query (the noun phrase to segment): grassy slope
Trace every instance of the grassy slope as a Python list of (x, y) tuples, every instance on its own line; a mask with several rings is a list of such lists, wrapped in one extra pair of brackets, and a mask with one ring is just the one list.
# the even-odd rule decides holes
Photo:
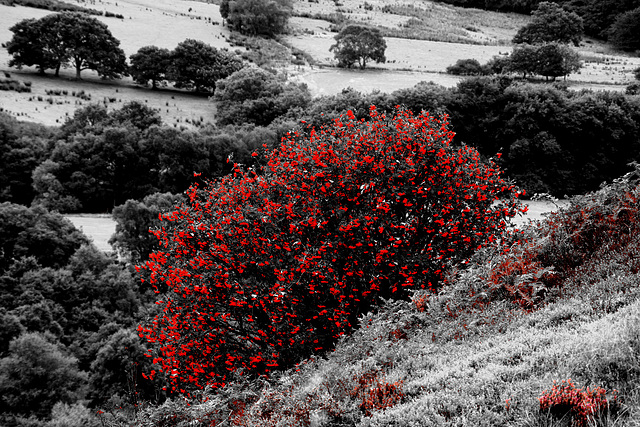
[[(325, 358), (307, 361), (270, 384), (236, 384), (226, 394), (212, 395), (208, 402), (188, 409), (194, 418), (210, 418), (226, 403), (233, 402), (230, 420), (247, 426), (347, 426), (498, 426), (567, 426), (539, 410), (538, 396), (555, 382), (570, 378), (580, 386), (602, 386), (609, 394), (617, 388), (622, 406), (615, 412), (588, 419), (587, 425), (640, 426), (640, 283), (640, 238), (638, 232), (640, 193), (637, 183), (612, 186), (595, 194), (574, 200), (569, 207), (517, 235), (506, 254), (489, 248), (477, 254), (467, 268), (454, 275), (439, 296), (429, 298), (417, 293), (412, 302), (391, 302), (378, 314), (365, 317), (360, 328)], [(536, 305), (526, 305), (523, 296), (531, 289)]]

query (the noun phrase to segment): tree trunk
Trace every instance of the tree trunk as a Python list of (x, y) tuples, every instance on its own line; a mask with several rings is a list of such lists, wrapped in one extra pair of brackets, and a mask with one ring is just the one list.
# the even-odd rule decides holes
[(59, 73), (61, 66), (61, 65), (59, 62), (56, 66), (55, 73), (55, 77), (59, 77)]

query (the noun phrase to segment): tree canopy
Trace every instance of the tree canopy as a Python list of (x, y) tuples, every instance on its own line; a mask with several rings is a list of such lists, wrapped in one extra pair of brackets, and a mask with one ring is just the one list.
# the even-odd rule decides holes
[(619, 16), (610, 28), (608, 33), (610, 42), (620, 49), (628, 51), (633, 51), (640, 50), (640, 6)]
[(339, 34), (335, 36), (336, 43), (330, 47), (330, 51), (333, 51), (340, 67), (352, 67), (356, 62), (362, 70), (365, 68), (368, 61), (372, 60), (378, 63), (387, 61), (384, 55), (386, 48), (386, 43), (379, 30), (374, 28), (356, 25), (350, 25), (341, 30)]
[(302, 110), (310, 104), (311, 96), (306, 85), (292, 83), (283, 78), (263, 69), (254, 67), (247, 67), (218, 82), (213, 99), (218, 104), (216, 122), (221, 125), (232, 124), (254, 123), (261, 126), (267, 126), (277, 117), (282, 116), (294, 109)]
[(513, 40), (514, 43), (520, 44), (524, 43), (529, 44), (536, 44), (552, 42), (567, 43), (572, 43), (578, 47), (584, 31), (582, 18), (575, 13), (566, 10), (556, 3), (544, 1), (540, 3), (535, 11), (532, 12), (533, 20), (518, 31)]
[(200, 92), (213, 92), (218, 80), (222, 79), (243, 68), (242, 60), (235, 55), (224, 50), (219, 50), (201, 41), (191, 39), (187, 39), (178, 44), (172, 53), (172, 58), (168, 73), (170, 79), (175, 82), (176, 87), (190, 89)]
[(287, 23), (292, 11), (292, 4), (291, 0), (223, 0), (220, 7), (221, 16), (226, 19), (228, 24), (231, 28), (244, 34), (253, 35), (262, 35), (271, 37), (285, 31)]
[(129, 70), (132, 77), (137, 83), (144, 85), (151, 81), (153, 89), (156, 89), (158, 85), (164, 82), (167, 78), (168, 70), (171, 64), (172, 56), (171, 52), (167, 49), (161, 48), (154, 46), (144, 46), (130, 57), (130, 65)]
[(515, 48), (509, 57), (505, 69), (510, 72), (518, 73), (522, 73), (524, 79), (529, 75), (539, 75), (544, 76), (548, 79), (550, 77), (554, 80), (559, 77), (568, 75), (579, 70), (582, 65), (579, 59), (579, 54), (566, 45), (558, 43), (545, 43), (540, 45), (520, 45)]
[(64, 12), (48, 15), (38, 20), (28, 19), (20, 22), (9, 29), (15, 34), (8, 44), (8, 51), (13, 57), (10, 65), (18, 67), (36, 65), (41, 73), (50, 68), (54, 68), (57, 77), (61, 66), (73, 66), (76, 71), (76, 78), (80, 79), (82, 70), (90, 69), (95, 71), (104, 78), (116, 78), (127, 74), (126, 58), (124, 53), (119, 46), (120, 42), (112, 35), (107, 26), (98, 20), (83, 13), (75, 12)]

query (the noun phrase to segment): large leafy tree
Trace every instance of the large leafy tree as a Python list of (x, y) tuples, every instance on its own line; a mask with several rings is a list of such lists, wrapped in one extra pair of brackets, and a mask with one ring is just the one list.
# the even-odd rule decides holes
[(112, 35), (107, 26), (98, 20), (85, 14), (76, 12), (63, 12), (45, 16), (38, 20), (29, 20), (21, 21), (12, 28), (14, 36), (8, 45), (9, 50), (14, 56), (12, 64), (17, 66), (26, 65), (37, 65), (42, 73), (47, 68), (55, 68), (57, 76), (61, 66), (70, 65), (76, 69), (76, 78), (81, 79), (81, 71), (88, 69), (94, 70), (104, 78), (117, 78), (127, 72), (126, 59), (125, 54), (119, 46), (120, 42)]
[(569, 47), (565, 45), (557, 43), (548, 43), (537, 47), (536, 51), (537, 63), (535, 69), (536, 74), (544, 76), (548, 79), (550, 77), (554, 80), (558, 77), (565, 76), (577, 71), (581, 68), (581, 63), (579, 58), (579, 54)]
[(218, 80), (225, 78), (243, 67), (242, 60), (235, 55), (224, 50), (219, 50), (201, 41), (191, 39), (187, 39), (178, 44), (172, 53), (172, 59), (169, 71), (169, 79), (175, 82), (176, 87), (190, 89), (194, 89), (199, 92), (213, 91)]
[(267, 126), (277, 117), (285, 114), (289, 111), (298, 108), (303, 109), (311, 103), (311, 96), (306, 86), (293, 83), (287, 83), (284, 78), (262, 69), (247, 67), (218, 82), (213, 99), (217, 104), (217, 111), (216, 118), (219, 125), (233, 124), (254, 123), (261, 126)]
[(544, 1), (540, 3), (537, 8), (532, 14), (533, 18), (531, 22), (520, 29), (517, 33), (513, 40), (514, 43), (522, 43), (535, 44), (551, 42), (572, 43), (578, 47), (584, 30), (582, 18), (574, 12), (569, 12), (556, 3)]
[(45, 20), (25, 19), (15, 24), (10, 29), (14, 34), (12, 38), (7, 44), (7, 51), (13, 57), (9, 62), (9, 66), (20, 69), (24, 66), (36, 66), (40, 74), (44, 74), (47, 69), (55, 69), (57, 77), (61, 63), (59, 53), (53, 50), (49, 38), (49, 28), (46, 27)]
[(523, 78), (525, 78), (529, 75), (535, 74), (537, 69), (537, 55), (538, 49), (534, 46), (526, 44), (515, 47), (510, 56), (506, 68), (507, 71), (515, 73), (522, 73)]
[(161, 48), (154, 46), (144, 46), (138, 50), (135, 54), (131, 55), (130, 60), (131, 64), (129, 70), (133, 79), (138, 83), (144, 85), (151, 81), (153, 89), (156, 89), (158, 84), (162, 83), (166, 80), (168, 71), (171, 64), (171, 52), (167, 49)]
[(156, 233), (163, 245), (144, 266), (154, 287), (169, 288), (158, 303), (165, 309), (151, 324), (139, 327), (139, 332), (161, 347), (156, 359), (178, 391), (224, 382), (228, 373), (241, 369), (247, 374), (264, 373), (279, 367), (287, 367), (314, 352), (330, 349), (337, 338), (355, 326), (358, 316), (386, 298), (404, 298), (410, 289), (438, 289), (446, 270), (504, 231), (508, 219), (518, 212), (517, 191), (503, 180), (496, 165), (483, 162), (475, 149), (454, 144), (447, 123), (425, 113), (419, 116), (400, 110), (389, 119), (372, 108), (370, 121), (359, 121), (351, 114), (309, 134), (289, 134), (277, 148), (267, 154), (267, 165), (259, 173), (238, 171), (203, 188), (194, 187), (188, 192), (190, 201), (162, 218), (168, 223)]
[(336, 43), (330, 47), (330, 51), (333, 51), (340, 67), (351, 67), (357, 63), (361, 69), (365, 68), (368, 61), (372, 60), (378, 63), (387, 61), (384, 55), (386, 48), (386, 43), (379, 30), (364, 26), (354, 25), (350, 25), (346, 27), (335, 37)]
[(283, 32), (286, 28), (287, 23), (292, 11), (292, 4), (291, 0), (223, 0), (220, 9), (222, 17), (226, 19), (229, 26), (235, 30), (245, 34), (272, 36)]

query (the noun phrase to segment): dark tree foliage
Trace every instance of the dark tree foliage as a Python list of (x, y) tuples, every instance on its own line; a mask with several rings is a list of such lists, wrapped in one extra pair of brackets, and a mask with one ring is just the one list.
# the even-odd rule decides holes
[(175, 82), (175, 86), (179, 88), (192, 89), (198, 92), (213, 92), (217, 81), (229, 76), (243, 67), (242, 60), (235, 55), (224, 50), (219, 50), (203, 42), (192, 39), (187, 39), (176, 46), (172, 53), (171, 65), (166, 78)]
[(150, 253), (158, 248), (158, 241), (151, 231), (160, 228), (159, 214), (172, 210), (184, 201), (184, 196), (170, 193), (157, 193), (145, 197), (142, 202), (134, 200), (129, 200), (113, 209), (112, 215), (117, 224), (115, 233), (108, 241), (121, 256), (135, 263), (143, 262), (147, 260)]
[(287, 83), (286, 79), (263, 69), (251, 67), (243, 69), (218, 82), (213, 98), (217, 106), (216, 122), (221, 125), (251, 123), (261, 126), (267, 126), (276, 118), (284, 115), (293, 110), (299, 111), (307, 107), (311, 101), (311, 96), (306, 86), (293, 83)]
[(126, 58), (123, 51), (119, 46), (120, 42), (112, 35), (107, 26), (98, 20), (83, 13), (71, 12), (63, 12), (45, 16), (38, 20), (26, 20), (20, 22), (11, 28), (15, 35), (8, 44), (8, 52), (14, 56), (11, 64), (20, 67), (24, 65), (37, 65), (42, 74), (46, 68), (54, 68), (57, 77), (61, 66), (73, 66), (76, 71), (76, 78), (81, 79), (81, 70), (90, 69), (95, 71), (104, 78), (117, 78), (127, 73)]
[(9, 62), (9, 67), (16, 67), (20, 69), (24, 66), (36, 66), (40, 74), (44, 74), (47, 69), (55, 69), (57, 76), (61, 63), (59, 55), (50, 44), (48, 38), (48, 33), (50, 30), (43, 19), (38, 20), (34, 19), (25, 19), (12, 26), (10, 29), (14, 34), (11, 40), (7, 44), (7, 51), (13, 57)]
[(565, 45), (557, 43), (548, 43), (537, 47), (536, 55), (537, 59), (537, 65), (534, 71), (537, 74), (543, 76), (547, 79), (550, 77), (554, 80), (558, 77), (566, 76), (577, 71), (581, 68), (581, 64), (578, 53), (569, 47)]
[(633, 51), (640, 50), (640, 6), (619, 16), (609, 30), (609, 41), (615, 46), (620, 49), (628, 51)]
[(386, 61), (385, 55), (386, 43), (383, 37), (378, 29), (364, 26), (354, 25), (350, 25), (341, 30), (339, 34), (335, 36), (336, 43), (329, 48), (334, 54), (340, 67), (345, 67), (350, 68), (357, 63), (361, 69), (365, 68), (367, 63), (371, 60), (380, 63)]
[(7, 114), (0, 112), (0, 166), (0, 202), (6, 201), (19, 204), (29, 205), (35, 195), (32, 186), (31, 176), (33, 171), (45, 158), (47, 154), (47, 141), (53, 134), (53, 130), (41, 125), (31, 123), (19, 122)]
[(449, 74), (458, 75), (481, 75), (488, 74), (488, 70), (484, 67), (475, 59), (458, 59), (455, 64), (447, 67), (445, 71)]
[[(569, 11), (574, 12), (583, 19), (585, 34), (598, 38), (607, 38), (607, 32), (609, 28), (620, 14), (624, 13), (636, 8), (640, 7), (640, 0), (555, 0), (556, 3)], [(505, 12), (514, 12), (527, 14), (535, 10), (541, 1), (539, 0), (437, 0), (442, 2), (458, 6)]]
[(628, 170), (628, 163), (638, 159), (640, 130), (640, 100), (615, 93), (572, 92), (548, 86), (512, 83), (509, 79), (502, 78), (472, 78), (458, 85), (452, 102), (448, 104), (454, 130), (460, 140), (479, 149), (486, 156), (502, 153), (501, 164), (506, 174), (526, 189), (528, 193), (547, 192), (557, 197), (581, 194), (599, 187), (602, 182), (616, 179), (622, 171)]
[(82, 385), (86, 382), (86, 377), (77, 369), (77, 359), (66, 354), (61, 346), (41, 334), (29, 333), (13, 340), (10, 344), (8, 355), (0, 360), (0, 415), (9, 413), (26, 416), (35, 415), (42, 418), (48, 417), (55, 403), (60, 402), (69, 403), (78, 400)]
[(578, 53), (566, 45), (557, 43), (545, 43), (540, 45), (520, 45), (515, 48), (510, 56), (506, 60), (505, 70), (509, 72), (518, 73), (522, 73), (523, 77), (538, 75), (544, 76), (548, 79), (550, 76), (554, 81), (556, 77), (565, 76), (577, 71), (582, 67)]
[(550, 2), (541, 2), (533, 13), (533, 20), (528, 24), (521, 28), (512, 41), (518, 44), (537, 44), (554, 42), (565, 43), (572, 43), (578, 47), (584, 31), (582, 18), (573, 12), (568, 12), (556, 3)]
[(272, 37), (285, 31), (287, 27), (287, 23), (293, 9), (291, 0), (223, 0), (220, 7), (220, 12), (223, 18), (227, 20), (229, 27), (244, 34), (256, 36), (261, 35)]
[(0, 272), (4, 271), (17, 259), (24, 257), (34, 257), (41, 266), (59, 267), (66, 264), (70, 258), (81, 245), (89, 243), (88, 239), (79, 231), (75, 229), (71, 222), (57, 213), (50, 213), (39, 207), (31, 208), (6, 202), (0, 204)]
[(130, 56), (130, 64), (129, 71), (134, 81), (142, 85), (146, 85), (151, 80), (153, 90), (157, 88), (158, 84), (163, 84), (167, 78), (168, 71), (172, 61), (171, 53), (168, 49), (160, 48), (153, 46), (144, 46), (134, 54)]

